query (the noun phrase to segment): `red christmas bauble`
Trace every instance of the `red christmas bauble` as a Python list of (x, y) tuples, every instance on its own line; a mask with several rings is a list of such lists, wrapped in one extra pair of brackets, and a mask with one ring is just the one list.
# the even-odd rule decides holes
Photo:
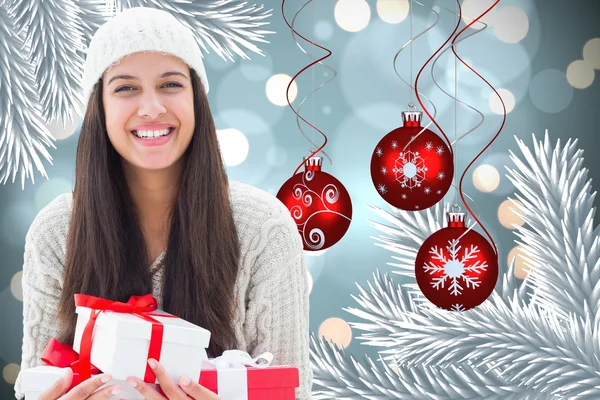
[(385, 201), (396, 208), (411, 211), (426, 209), (436, 204), (445, 196), (451, 185), (454, 172), (453, 157), (445, 141), (433, 132), (427, 129), (418, 135), (423, 129), (420, 124), (422, 113), (418, 111), (402, 112), (403, 120), (403, 126), (392, 131), (379, 141), (373, 153), (371, 160), (371, 177), (376, 190)]
[(441, 229), (426, 239), (420, 248), (416, 258), (415, 267), (416, 280), (422, 292), (427, 299), (437, 306), (452, 311), (464, 311), (477, 306), (484, 302), (494, 290), (498, 276), (498, 258), (493, 248), (487, 240), (477, 232), (471, 229), (466, 233), (465, 219), (466, 213), (448, 213), (448, 227)]
[(289, 210), (296, 223), (304, 244), (304, 250), (313, 251), (326, 249), (337, 243), (346, 233), (350, 225), (352, 214), (352, 205), (350, 197), (346, 189), (341, 182), (331, 175), (321, 170), (322, 157), (312, 157), (305, 161), (306, 171), (297, 173), (283, 184), (276, 196)]

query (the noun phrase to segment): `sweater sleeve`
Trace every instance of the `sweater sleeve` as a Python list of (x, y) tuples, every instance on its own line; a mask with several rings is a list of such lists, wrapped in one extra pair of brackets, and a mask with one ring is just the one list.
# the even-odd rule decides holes
[(260, 236), (262, 250), (255, 261), (248, 293), (245, 325), (244, 330), (248, 351), (254, 358), (265, 351), (274, 354), (273, 365), (285, 365), (294, 366), (299, 369), (300, 385), (296, 392), (296, 399), (301, 400), (311, 399), (312, 373), (310, 366), (308, 339), (309, 297), (307, 275), (302, 242), (295, 223), (283, 204), (279, 204), (270, 219), (263, 226)]
[[(52, 337), (57, 337), (60, 332), (56, 317), (61, 288), (63, 267), (60, 255), (63, 251), (62, 235), (60, 235), (62, 218), (57, 214), (40, 213), (33, 222), (26, 236), (22, 277), (23, 309), (23, 331), (21, 371), (43, 364), (40, 358), (47, 344)], [(21, 376), (19, 375), (15, 383), (15, 395), (17, 399), (23, 398), (24, 394), (21, 389)]]

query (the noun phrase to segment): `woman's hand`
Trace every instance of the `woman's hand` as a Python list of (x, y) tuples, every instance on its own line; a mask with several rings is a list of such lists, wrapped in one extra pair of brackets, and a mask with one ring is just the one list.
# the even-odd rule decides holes
[(190, 379), (182, 376), (179, 381), (179, 385), (175, 384), (159, 362), (152, 358), (147, 361), (156, 376), (161, 389), (164, 393), (164, 396), (151, 387), (140, 379), (135, 377), (129, 377), (127, 380), (133, 387), (143, 395), (146, 400), (165, 400), (165, 397), (170, 400), (187, 400), (191, 398), (195, 400), (220, 400), (219, 396), (213, 392)]
[(42, 392), (38, 400), (55, 400), (60, 398), (60, 400), (101, 400), (108, 399), (112, 396), (121, 392), (121, 387), (117, 385), (112, 385), (107, 387), (102, 390), (95, 392), (98, 388), (111, 380), (111, 376), (107, 374), (93, 376), (73, 388), (66, 394), (65, 393), (70, 386), (73, 378), (72, 370), (68, 368), (67, 375), (59, 379), (49, 388)]

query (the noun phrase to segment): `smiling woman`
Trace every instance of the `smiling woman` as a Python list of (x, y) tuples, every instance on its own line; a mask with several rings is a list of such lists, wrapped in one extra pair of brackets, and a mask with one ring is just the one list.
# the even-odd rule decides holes
[(105, 114), (107, 134), (113, 146), (126, 162), (124, 168), (126, 174), (130, 174), (132, 169), (152, 171), (172, 168), (174, 174), (180, 173), (182, 157), (191, 140), (195, 126), (194, 111), (194, 98), (191, 79), (188, 66), (177, 57), (148, 52), (144, 53), (139, 52), (126, 57), (118, 64), (110, 68), (102, 76), (102, 100)]
[[(219, 149), (216, 131), (207, 97), (208, 85), (200, 51), (192, 33), (167, 12), (149, 8), (134, 8), (122, 11), (98, 29), (89, 45), (83, 78), (86, 109), (77, 148), (74, 192), (60, 195), (38, 214), (27, 233), (23, 271), (23, 315), (24, 329), (21, 371), (41, 364), (42, 351), (52, 337), (72, 345), (76, 320), (74, 294), (79, 293), (125, 302), (133, 295), (153, 294), (160, 308), (211, 331), (209, 356), (215, 357), (230, 349), (244, 350), (254, 357), (266, 351), (274, 354), (273, 364), (297, 366), (301, 377), (296, 399), (310, 399), (311, 378), (308, 349), (308, 286), (302, 242), (288, 209), (272, 195), (248, 185), (228, 180)], [(88, 395), (101, 384), (100, 377), (86, 381), (61, 398), (71, 379), (62, 381), (41, 396), (41, 400), (107, 399), (117, 387)], [(158, 364), (154, 370), (168, 399), (214, 399), (216, 395), (195, 385), (185, 385), (185, 377), (178, 383), (171, 381)], [(146, 399), (165, 399), (160, 393), (133, 380)], [(24, 397), (18, 377), (15, 387), (17, 398)]]

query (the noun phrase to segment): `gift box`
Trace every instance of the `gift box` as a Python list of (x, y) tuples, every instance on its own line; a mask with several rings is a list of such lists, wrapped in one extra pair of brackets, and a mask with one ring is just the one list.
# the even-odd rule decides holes
[[(53, 385), (59, 379), (65, 375), (67, 368), (63, 368), (52, 366), (39, 366), (33, 368), (27, 369), (20, 372), (21, 378), (21, 390), (25, 395), (25, 400), (38, 400), (41, 393)], [(130, 400), (144, 400), (145, 398), (134, 388), (125, 381), (121, 380), (113, 379), (102, 386), (97, 390), (101, 390), (108, 386), (118, 384), (123, 388), (122, 392), (110, 397), (110, 400), (117, 400), (121, 399)], [(73, 376), (73, 382), (79, 380), (76, 371)]]
[[(79, 356), (73, 349), (72, 345), (62, 343), (53, 337), (46, 346), (42, 355), (41, 359), (46, 365), (23, 370), (20, 372), (21, 378), (21, 390), (25, 395), (25, 400), (37, 400), (42, 393), (59, 379), (66, 374), (66, 369), (72, 369), (72, 377), (71, 384), (67, 391), (69, 391), (82, 382), (82, 374), (80, 374), (82, 367), (79, 361)], [(144, 400), (144, 397), (135, 389), (124, 380), (114, 379), (99, 387), (98, 391), (110, 385), (118, 384), (122, 387), (123, 391), (110, 398), (112, 400), (122, 399), (127, 400)], [(93, 375), (101, 373), (99, 369), (93, 365), (86, 366), (88, 374)], [(149, 384), (156, 389), (160, 387), (155, 384)]]
[[(299, 373), (297, 368), (288, 366), (269, 366), (273, 356), (269, 353), (265, 353), (253, 360), (246, 352), (234, 350), (228, 350), (220, 357), (206, 361), (203, 366), (199, 381), (201, 385), (218, 394), (221, 400), (295, 400), (295, 390), (299, 385)], [(267, 359), (267, 364), (258, 364), (257, 360), (261, 358)]]
[(156, 301), (151, 295), (141, 296), (132, 296), (128, 303), (121, 303), (84, 295), (75, 295), (77, 319), (73, 349), (79, 353), (80, 361), (83, 365), (93, 364), (105, 373), (110, 373), (114, 379), (123, 380), (130, 376), (135, 376), (149, 383), (157, 383), (155, 375), (147, 363), (148, 358), (155, 358), (161, 363), (171, 378), (176, 381), (183, 375), (193, 377), (199, 376), (204, 361), (207, 357), (206, 350), (209, 344), (210, 331), (156, 308)]

